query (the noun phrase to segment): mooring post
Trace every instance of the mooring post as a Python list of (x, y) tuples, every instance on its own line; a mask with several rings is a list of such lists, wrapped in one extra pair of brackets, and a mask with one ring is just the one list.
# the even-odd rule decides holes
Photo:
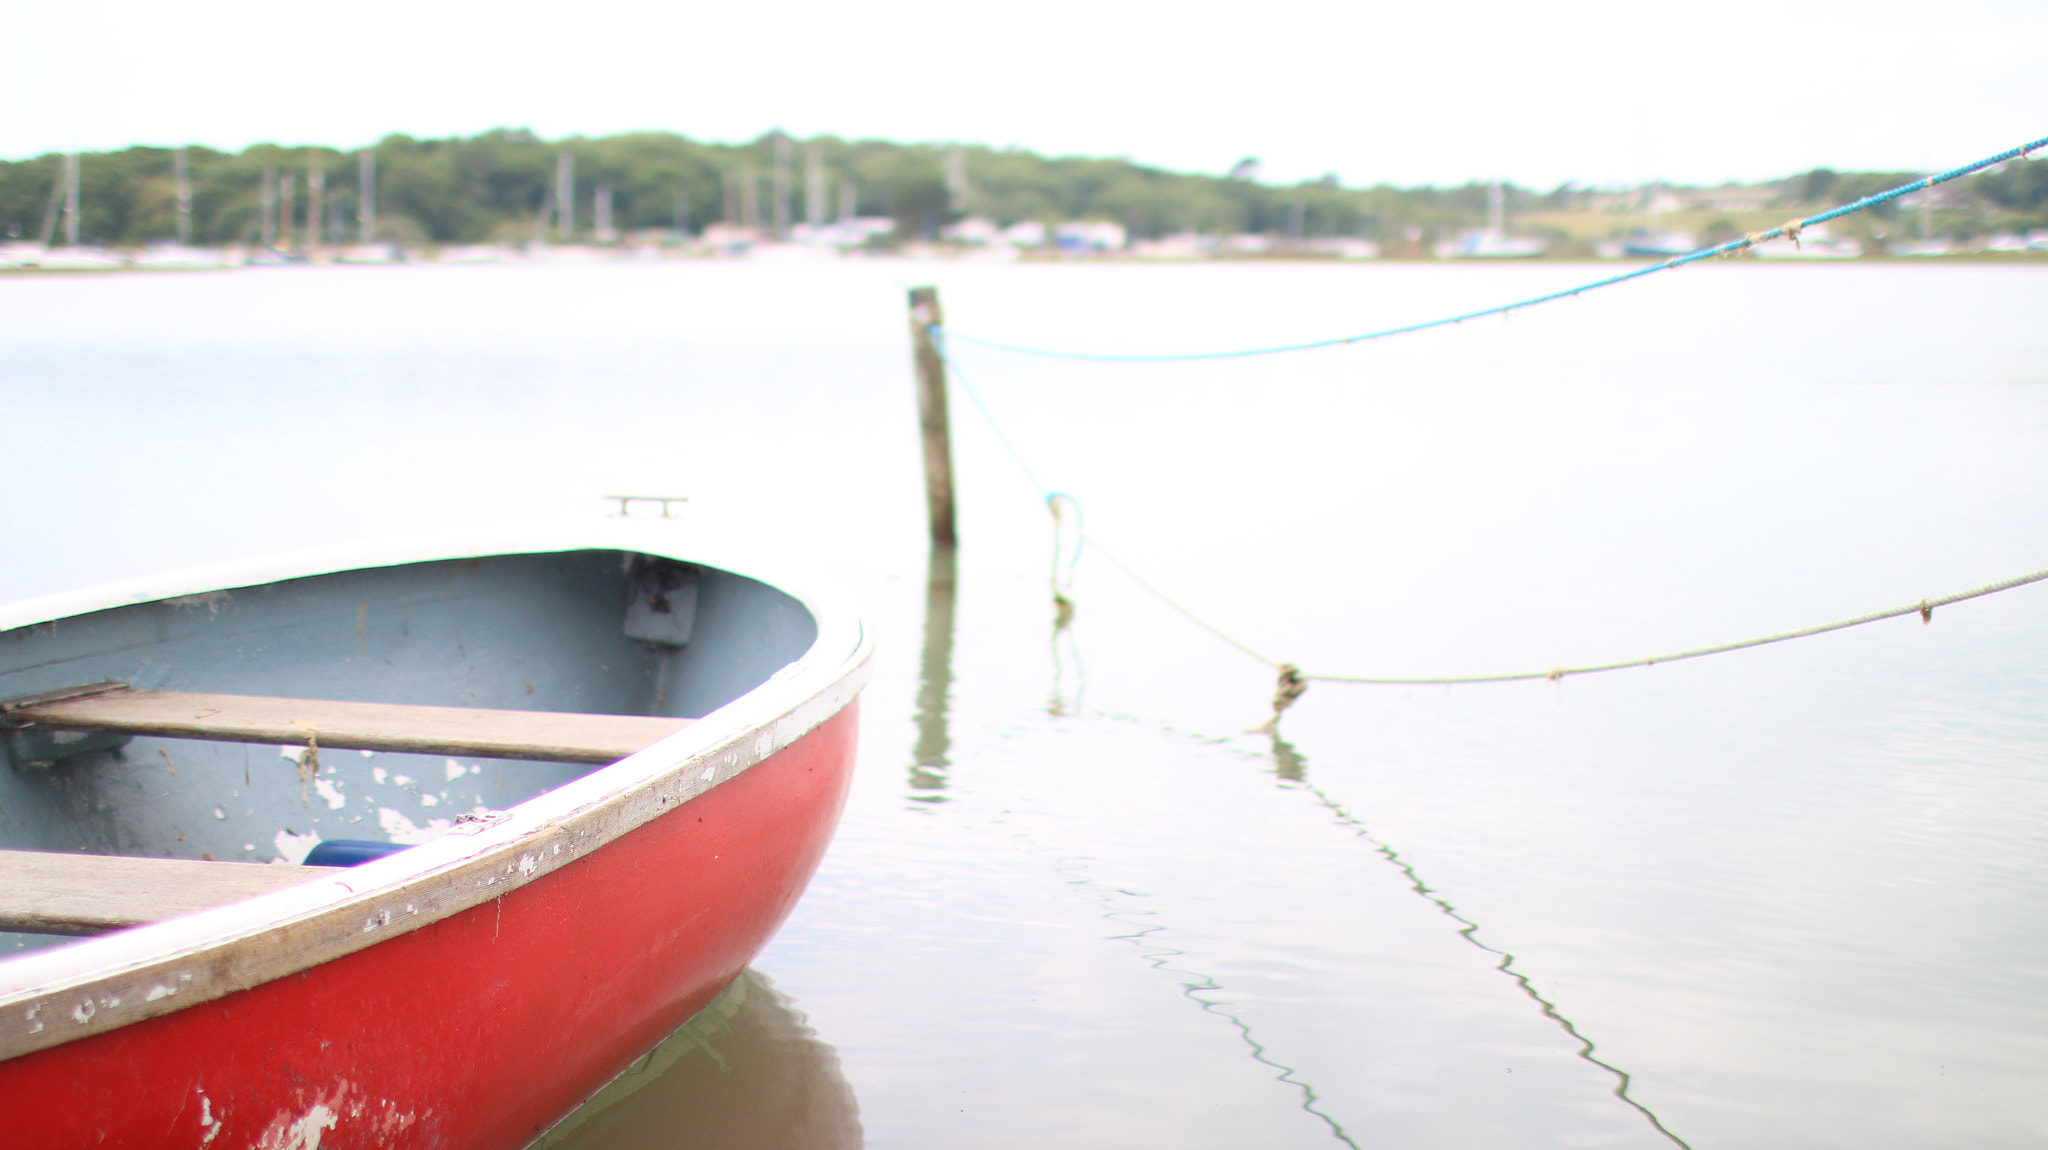
[(957, 541), (945, 363), (931, 329), (944, 323), (936, 287), (916, 287), (909, 291), (910, 322), (912, 330), (931, 540), (935, 547), (952, 548)]

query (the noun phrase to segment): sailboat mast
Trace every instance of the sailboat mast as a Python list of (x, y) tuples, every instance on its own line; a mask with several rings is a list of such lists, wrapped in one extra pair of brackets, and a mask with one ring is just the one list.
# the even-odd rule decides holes
[(279, 228), (277, 248), (281, 251), (291, 251), (296, 249), (295, 217), (296, 213), (295, 196), (296, 178), (294, 173), (287, 171), (282, 173), (279, 184), (278, 211)]
[(67, 157), (67, 183), (65, 207), (67, 243), (75, 248), (79, 242), (80, 219), (80, 156), (75, 151)]
[(174, 172), (177, 212), (177, 237), (180, 246), (189, 245), (191, 238), (191, 219), (192, 197), (187, 149), (180, 146), (174, 153)]
[(778, 132), (774, 143), (772, 179), (773, 202), (772, 206), (774, 234), (777, 239), (787, 238), (791, 222), (790, 198), (791, 186), (792, 146), (788, 137)]
[(375, 233), (375, 162), (373, 150), (366, 148), (359, 155), (359, 186), (357, 210), (359, 229), (359, 243), (371, 244)]
[(318, 151), (313, 151), (308, 162), (308, 202), (306, 214), (306, 227), (307, 231), (306, 250), (309, 255), (317, 252), (322, 243), (322, 222), (324, 207), (324, 165)]
[(273, 166), (266, 166), (263, 170), (259, 202), (261, 214), (260, 225), (260, 235), (261, 247), (266, 250), (274, 249), (276, 242), (277, 169)]
[(566, 239), (573, 237), (575, 225), (575, 203), (574, 160), (571, 154), (565, 151), (559, 153), (556, 177), (556, 218), (557, 230), (561, 238)]
[(805, 202), (807, 223), (814, 229), (825, 223), (826, 208), (825, 177), (819, 145), (813, 143), (807, 148), (806, 193)]

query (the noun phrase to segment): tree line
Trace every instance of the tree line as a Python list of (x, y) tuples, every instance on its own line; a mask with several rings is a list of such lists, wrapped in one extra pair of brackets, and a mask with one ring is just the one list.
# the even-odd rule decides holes
[[(467, 138), (421, 139), (392, 134), (368, 149), (374, 155), (376, 238), (414, 244), (513, 242), (536, 238), (563, 152), (573, 157), (577, 229), (590, 229), (597, 188), (606, 188), (616, 230), (697, 233), (710, 223), (740, 218), (745, 180), (756, 180), (755, 211), (767, 223), (777, 194), (788, 196), (790, 218), (804, 219), (809, 165), (823, 167), (830, 216), (839, 213), (841, 188), (850, 186), (855, 214), (894, 220), (893, 241), (929, 236), (969, 212), (1003, 223), (1089, 219), (1117, 221), (1136, 239), (1192, 230), (1212, 234), (1250, 233), (1307, 240), (1345, 235), (1408, 244), (1484, 222), (1488, 187), (1479, 181), (1455, 187), (1342, 187), (1334, 177), (1282, 186), (1246, 178), (1256, 165), (1248, 160), (1233, 176), (1177, 173), (1116, 158), (1048, 157), (1017, 149), (935, 145), (822, 137), (795, 141), (771, 132), (749, 143), (712, 144), (665, 132), (547, 141), (521, 129), (498, 129)], [(359, 152), (260, 144), (235, 154), (196, 146), (186, 149), (191, 242), (210, 245), (255, 243), (263, 232), (266, 170), (296, 176), (301, 235), (311, 173), (323, 176), (322, 239), (357, 239)], [(175, 239), (180, 229), (175, 150), (140, 146), (79, 158), (80, 241), (129, 247)], [(1971, 179), (1959, 194), (1968, 210), (1944, 212), (1944, 228), (1970, 235), (1993, 229), (2048, 227), (2048, 164), (2016, 163)], [(50, 231), (64, 193), (62, 155), (0, 162), (0, 236), (31, 243)], [(1907, 173), (1838, 173), (1819, 168), (1772, 184), (1785, 206), (1838, 202), (1911, 178)], [(1569, 185), (1547, 192), (1509, 186), (1504, 193), (1510, 212), (1568, 209), (1586, 193)], [(787, 179), (774, 180), (779, 151)]]

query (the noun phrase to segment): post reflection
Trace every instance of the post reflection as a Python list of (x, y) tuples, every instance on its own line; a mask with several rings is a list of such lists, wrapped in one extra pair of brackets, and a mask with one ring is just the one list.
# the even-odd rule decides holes
[(953, 677), (952, 662), (955, 625), (957, 554), (953, 548), (933, 546), (929, 555), (925, 607), (925, 624), (915, 722), (918, 731), (908, 780), (912, 801), (935, 803), (946, 801), (943, 792), (948, 784), (950, 740), (948, 720)]
[(1072, 629), (1073, 609), (1071, 602), (1056, 594), (1054, 619), (1050, 639), (1053, 673), (1051, 690), (1048, 702), (1048, 713), (1056, 717), (1076, 715), (1080, 712), (1085, 684), (1085, 672), (1077, 639)]
[[(1045, 500), (1052, 519), (1053, 541), (1050, 586), (1054, 609), (1050, 642), (1053, 666), (1053, 682), (1047, 711), (1056, 718), (1079, 713), (1084, 685), (1084, 672), (1077, 641), (1071, 628), (1077, 608), (1070, 595), (1084, 537), (1081, 530), (1081, 510), (1077, 501), (1063, 493), (1051, 493)], [(1073, 524), (1070, 532), (1066, 513), (1070, 509), (1073, 513)]]
[(1271, 751), (1275, 774), (1280, 780), (1290, 783), (1303, 783), (1306, 779), (1306, 760), (1292, 744), (1282, 739), (1275, 730), (1271, 737)]
[(800, 1011), (759, 972), (748, 968), (715, 1000), (535, 1142), (528, 1150), (776, 1150), (858, 1150), (865, 1143), (856, 1100), (842, 1073), (835, 1049), (818, 1038)]

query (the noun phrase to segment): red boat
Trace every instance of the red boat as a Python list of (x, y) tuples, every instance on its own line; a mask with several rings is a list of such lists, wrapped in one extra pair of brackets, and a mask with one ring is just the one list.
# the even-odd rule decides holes
[(799, 899), (836, 825), (853, 765), (856, 705), (872, 646), (859, 618), (652, 531), (685, 532), (658, 520), (547, 540), (413, 542), (192, 572), (0, 607), (0, 966), (0, 1123), (12, 1150), (93, 1146), (284, 1150), (360, 1147), (512, 1148), (527, 1144), (731, 984)]

